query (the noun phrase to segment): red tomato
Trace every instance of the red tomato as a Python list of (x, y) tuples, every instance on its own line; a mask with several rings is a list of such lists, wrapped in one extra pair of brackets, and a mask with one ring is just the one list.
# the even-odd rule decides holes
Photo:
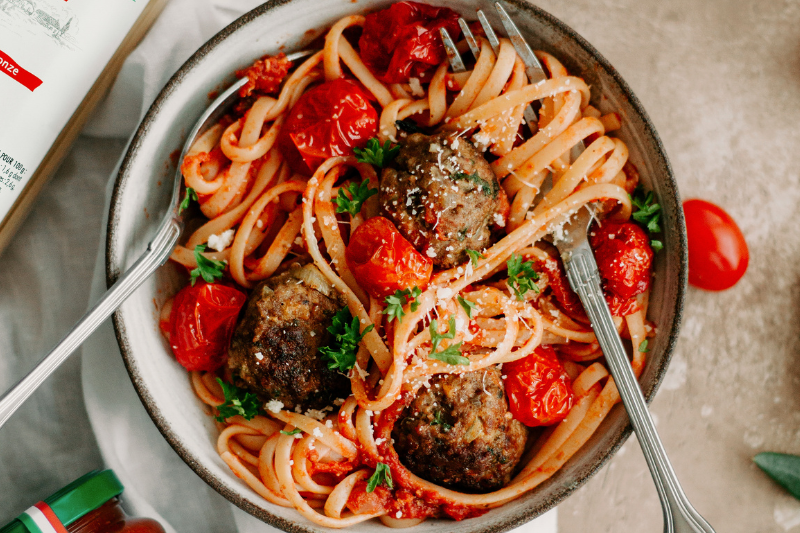
[(280, 131), (277, 141), (278, 146), (294, 171), (303, 174), (311, 174), (326, 159), (333, 156), (352, 155), (354, 147), (363, 148), (369, 139), (377, 134), (378, 113), (369, 101), (370, 95), (356, 83), (347, 79), (341, 78), (320, 84), (304, 93), (291, 110), (287, 119)]
[(503, 372), (506, 376), (505, 385), (510, 411), (517, 420), (530, 427), (554, 425), (564, 419), (572, 408), (574, 397), (570, 379), (551, 346), (540, 346), (529, 356), (503, 365)]
[(415, 250), (409, 241), (404, 238), (390, 221), (383, 217), (373, 217), (358, 227), (352, 236), (345, 253), (347, 263), (360, 286), (373, 297), (382, 299), (396, 291), (416, 286), (422, 289), (426, 286), (431, 276), (433, 267), (432, 261)]
[(648, 289), (650, 283), (653, 254), (647, 234), (637, 224), (630, 222), (619, 223), (606, 221), (601, 226), (593, 228), (589, 237), (603, 282), (606, 298), (614, 314), (621, 316), (634, 312), (638, 307), (629, 301)]
[(432, 68), (442, 63), (447, 58), (439, 33), (439, 28), (444, 27), (455, 40), (461, 32), (458, 23), (459, 14), (447, 7), (436, 7), (414, 2), (397, 2), (386, 9), (367, 15), (359, 42), (360, 54), (364, 63), (376, 77), (385, 83), (403, 83), (414, 77), (424, 79)]
[(227, 348), (239, 313), (247, 298), (243, 292), (225, 285), (213, 283), (198, 283), (184, 288), (174, 297), (171, 315), (170, 344), (178, 362), (189, 371), (214, 371), (225, 363), (227, 356)]
[(730, 288), (740, 280), (746, 271), (749, 260), (749, 251), (742, 233), (733, 219), (723, 209), (705, 200), (694, 199), (684, 202), (683, 206), (687, 229), (689, 264), (689, 282), (693, 285), (706, 290), (719, 291)]

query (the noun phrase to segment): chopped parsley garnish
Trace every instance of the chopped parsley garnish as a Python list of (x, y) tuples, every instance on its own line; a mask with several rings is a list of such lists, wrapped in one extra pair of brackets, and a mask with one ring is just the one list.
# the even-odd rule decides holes
[(508, 284), (515, 294), (518, 301), (523, 300), (523, 296), (528, 290), (532, 290), (537, 293), (541, 292), (535, 282), (539, 279), (538, 273), (533, 270), (533, 261), (522, 262), (522, 256), (517, 254), (512, 254), (507, 262), (508, 280)]
[[(337, 205), (336, 210), (337, 213), (349, 213), (354, 216), (359, 213), (364, 202), (370, 197), (378, 193), (378, 189), (374, 189), (369, 188), (369, 180), (365, 180), (359, 184), (352, 183), (346, 188), (340, 187), (338, 193), (334, 201)], [(350, 193), (350, 199), (345, 193), (345, 191)]]
[(333, 316), (332, 325), (326, 329), (335, 337), (330, 346), (322, 347), (319, 350), (329, 369), (345, 373), (352, 369), (355, 364), (359, 343), (368, 332), (372, 330), (374, 326), (370, 324), (361, 333), (358, 316), (353, 318), (348, 307), (344, 307)]
[(196, 191), (192, 187), (187, 187), (185, 195), (179, 206), (178, 213), (179, 214), (189, 207), (191, 201), (193, 200), (197, 202), (198, 198)]
[(641, 353), (645, 353), (649, 352), (648, 345), (648, 339), (646, 339), (639, 345), (638, 350)]
[(469, 256), (472, 263), (473, 267), (477, 267), (478, 265), (478, 260), (480, 259), (484, 259), (485, 257), (483, 254), (475, 250), (467, 249), (466, 252)]
[(406, 119), (404, 120), (395, 120), (395, 126), (400, 130), (410, 134), (422, 132), (420, 128), (413, 120)]
[(654, 251), (657, 252), (663, 248), (663, 244), (661, 240), (652, 239), (652, 234), (661, 232), (660, 224), (661, 208), (660, 204), (654, 202), (655, 197), (652, 191), (646, 193), (642, 185), (638, 185), (631, 197), (631, 202), (635, 209), (631, 217), (650, 234), (651, 239), (650, 244)]
[(353, 151), (356, 156), (357, 161), (370, 164), (382, 168), (396, 157), (400, 149), (397, 145), (391, 147), (391, 140), (386, 140), (382, 146), (377, 138), (370, 138), (363, 149), (355, 147)]
[(498, 196), (499, 190), (499, 184), (495, 181), (490, 183), (480, 177), (477, 171), (472, 174), (468, 174), (461, 172), (456, 172), (449, 177), (454, 181), (458, 181), (464, 179), (468, 180), (476, 184), (483, 193), (488, 196), (492, 196), (495, 200)]
[(441, 411), (436, 411), (434, 418), (431, 423), (431, 425), (440, 425), (443, 431), (449, 431), (453, 426), (447, 423), (443, 419)]
[(201, 254), (206, 251), (206, 244), (194, 246), (194, 256), (198, 266), (190, 272), (191, 281), (191, 285), (194, 285), (198, 277), (202, 277), (207, 283), (212, 283), (218, 279), (222, 278), (226, 264), (225, 262), (207, 258)]
[(368, 480), (366, 491), (369, 493), (373, 492), (381, 483), (385, 484), (389, 489), (393, 489), (393, 485), (390, 468), (386, 464), (379, 462), (376, 466), (375, 472)]
[(248, 421), (257, 415), (259, 411), (261, 403), (259, 399), (256, 395), (234, 385), (225, 382), (219, 378), (216, 379), (222, 388), (225, 400), (223, 404), (216, 406), (219, 414), (214, 417), (218, 422), (223, 422), (227, 419), (236, 415), (240, 415)]
[(301, 428), (296, 428), (290, 431), (281, 430), (280, 433), (289, 436), (293, 436), (298, 434), (302, 432)]
[(397, 290), (394, 294), (385, 297), (386, 307), (382, 313), (388, 315), (388, 321), (396, 320), (400, 323), (405, 313), (403, 307), (410, 302), (410, 308), (412, 312), (416, 311), (420, 304), (418, 298), (423, 292), (416, 286), (411, 289)]
[(451, 365), (470, 365), (469, 359), (461, 355), (461, 348), (462, 342), (449, 346), (441, 351), (437, 351), (440, 343), (443, 339), (454, 339), (455, 335), (455, 317), (450, 317), (448, 332), (443, 334), (439, 334), (437, 320), (432, 320), (430, 324), (430, 331), (432, 346), (429, 357), (433, 359), (439, 360)]
[(472, 318), (472, 311), (477, 308), (477, 304), (468, 300), (467, 300), (460, 296), (458, 296), (457, 299), (459, 303), (467, 314), (470, 319)]

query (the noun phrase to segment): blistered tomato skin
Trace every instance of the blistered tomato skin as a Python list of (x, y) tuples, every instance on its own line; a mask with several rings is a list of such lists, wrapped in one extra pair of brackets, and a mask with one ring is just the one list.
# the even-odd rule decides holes
[(624, 300), (632, 298), (646, 291), (650, 284), (653, 253), (649, 243), (649, 238), (642, 228), (632, 222), (618, 223), (606, 221), (600, 227), (596, 227), (591, 231), (590, 240), (593, 249), (600, 274), (604, 281), (604, 287), (613, 294)]
[(415, 250), (409, 241), (405, 239), (391, 222), (383, 217), (373, 217), (358, 227), (352, 236), (345, 253), (347, 263), (358, 283), (367, 293), (376, 298), (382, 299), (398, 290), (403, 290), (415, 286), (424, 289), (430, 279), (433, 269), (432, 261)]
[(364, 63), (377, 78), (385, 83), (406, 83), (413, 77), (425, 80), (429, 77), (432, 70), (446, 59), (446, 54), (439, 35), (439, 28), (445, 28), (456, 41), (460, 31), (458, 23), (458, 13), (446, 7), (436, 7), (414, 2), (398, 2), (385, 9), (366, 15), (362, 35), (359, 41), (360, 54)]
[(198, 283), (184, 288), (175, 296), (170, 317), (170, 344), (178, 362), (189, 371), (214, 371), (226, 362), (228, 345), (240, 310), (246, 301), (246, 296), (243, 292), (225, 285), (214, 283)]
[(377, 134), (378, 115), (376, 109), (370, 102), (370, 96), (357, 82), (342, 78), (326, 82), (309, 90), (302, 95), (290, 112), (278, 136), (277, 145), (294, 171), (306, 175), (311, 175), (323, 161), (331, 157), (352, 155), (354, 147), (363, 148), (368, 140)]
[(509, 402), (509, 408), (513, 416), (528, 427), (547, 426), (560, 422), (569, 414), (574, 402), (574, 395), (569, 377), (561, 363), (557, 358), (554, 350), (548, 346), (540, 346), (529, 356), (503, 365), (503, 372), (506, 376), (505, 387)]
[(736, 284), (745, 274), (749, 261), (749, 251), (743, 235), (735, 221), (721, 207), (703, 200), (694, 199), (684, 202), (683, 206), (687, 229), (689, 264), (689, 283), (699, 288), (711, 291), (725, 290)]

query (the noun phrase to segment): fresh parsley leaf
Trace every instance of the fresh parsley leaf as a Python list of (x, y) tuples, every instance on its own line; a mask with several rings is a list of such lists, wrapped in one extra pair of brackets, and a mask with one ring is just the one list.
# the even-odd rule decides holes
[(404, 120), (396, 120), (395, 124), (398, 129), (410, 134), (422, 132), (420, 128), (413, 120), (406, 119)]
[(431, 423), (431, 425), (440, 425), (443, 431), (449, 431), (453, 426), (447, 423), (443, 419), (441, 411), (436, 411), (434, 418)]
[(296, 435), (302, 432), (301, 428), (296, 428), (291, 431), (289, 431), (281, 430), (280, 433), (286, 435), (291, 436)]
[[(631, 198), (631, 202), (635, 209), (632, 214), (632, 219), (648, 231), (649, 234), (660, 233), (661, 229), (659, 224), (661, 215), (661, 208), (660, 204), (654, 202), (655, 197), (652, 191), (646, 193), (642, 186), (638, 184)], [(651, 240), (651, 246), (656, 252), (663, 248), (663, 243), (658, 240)]]
[(222, 388), (225, 400), (223, 404), (216, 406), (219, 414), (214, 417), (218, 422), (223, 422), (228, 418), (238, 415), (243, 416), (246, 420), (250, 420), (258, 414), (261, 403), (259, 399), (256, 395), (234, 385), (225, 382), (219, 378), (216, 379)]
[(646, 339), (641, 343), (640, 344), (638, 350), (641, 353), (645, 353), (649, 352), (648, 345), (648, 339)]
[(482, 192), (487, 196), (491, 196), (496, 199), (498, 197), (499, 189), (499, 185), (495, 179), (492, 183), (488, 182), (480, 177), (477, 171), (472, 174), (467, 174), (462, 172), (458, 172), (451, 174), (450, 178), (454, 181), (465, 179), (472, 182), (477, 185)]
[(353, 151), (356, 156), (357, 161), (370, 164), (382, 168), (396, 157), (400, 149), (397, 145), (391, 147), (391, 141), (387, 139), (382, 146), (377, 138), (371, 138), (363, 149), (355, 147)]
[(443, 334), (439, 334), (437, 320), (432, 320), (430, 324), (430, 332), (432, 344), (431, 352), (428, 357), (453, 365), (470, 365), (469, 359), (461, 355), (461, 350), (462, 342), (449, 346), (441, 351), (437, 351), (441, 341), (444, 339), (454, 339), (455, 335), (455, 317), (450, 317), (448, 332)]
[[(334, 201), (337, 205), (336, 210), (337, 213), (349, 213), (354, 216), (359, 213), (364, 202), (370, 197), (378, 193), (378, 189), (369, 189), (369, 180), (364, 180), (361, 184), (352, 183), (346, 188), (340, 187), (337, 196)], [(349, 199), (345, 193), (345, 190), (351, 194)]]
[(472, 318), (472, 311), (477, 308), (477, 304), (468, 300), (467, 300), (460, 296), (458, 296), (457, 299), (459, 303), (465, 311), (470, 319)]
[(522, 262), (522, 256), (517, 254), (512, 254), (507, 262), (508, 280), (508, 286), (512, 289), (516, 296), (517, 300), (522, 301), (524, 295), (528, 290), (532, 290), (537, 293), (541, 292), (535, 282), (539, 277), (538, 273), (533, 270), (533, 261)]
[(484, 259), (485, 257), (483, 254), (475, 250), (467, 249), (466, 252), (469, 256), (471, 260), (473, 267), (477, 267), (478, 265), (478, 260), (480, 259)]
[(207, 258), (201, 254), (206, 251), (206, 244), (194, 246), (194, 256), (198, 266), (190, 272), (191, 281), (191, 285), (194, 285), (198, 277), (202, 277), (207, 283), (212, 283), (218, 279), (222, 278), (226, 264), (225, 262)]
[(763, 452), (756, 455), (753, 459), (756, 464), (770, 477), (790, 493), (794, 498), (800, 499), (800, 456), (771, 452)]
[(188, 208), (192, 200), (199, 201), (196, 191), (193, 188), (189, 187), (186, 189), (186, 193), (182, 201), (179, 206), (178, 214), (182, 213), (186, 209)]
[(388, 321), (396, 320), (400, 323), (405, 313), (403, 307), (410, 302), (410, 308), (412, 312), (416, 311), (420, 304), (418, 298), (423, 292), (416, 286), (411, 289), (398, 290), (392, 295), (385, 297), (386, 307), (382, 313), (388, 315)]
[(374, 327), (371, 323), (361, 332), (358, 317), (353, 317), (348, 307), (344, 307), (333, 316), (332, 325), (326, 329), (335, 337), (330, 346), (322, 347), (319, 350), (329, 369), (345, 373), (352, 369), (355, 364), (359, 344), (363, 338)]
[(382, 482), (390, 489), (394, 488), (393, 485), (390, 468), (385, 463), (378, 462), (374, 474), (369, 478), (366, 491), (369, 493), (373, 492)]

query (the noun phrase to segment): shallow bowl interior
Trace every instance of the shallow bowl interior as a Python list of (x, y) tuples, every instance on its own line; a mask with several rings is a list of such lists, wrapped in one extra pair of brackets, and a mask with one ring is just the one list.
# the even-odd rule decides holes
[[(208, 94), (230, 84), (233, 71), (268, 53), (295, 49), (314, 37), (307, 30), (319, 32), (344, 15), (378, 9), (391, 3), (384, 0), (273, 0), (268, 2), (229, 25), (192, 56), (167, 84), (140, 125), (119, 172), (110, 211), (107, 246), (107, 275), (109, 285), (143, 252), (167, 206), (174, 168), (169, 155), (181, 146), (188, 131), (209, 102)], [(677, 188), (660, 141), (642, 106), (613, 67), (586, 41), (551, 15), (520, 0), (509, 0), (506, 5), (534, 48), (546, 50), (561, 60), (572, 73), (583, 77), (592, 86), (593, 104), (604, 111), (616, 111), (622, 115), (623, 127), (619, 135), (628, 145), (632, 162), (637, 166), (646, 187), (654, 189), (663, 208), (664, 250), (658, 254), (649, 317), (658, 325), (658, 334), (651, 346), (648, 363), (640, 381), (646, 397), (650, 400), (663, 376), (677, 338), (687, 272), (685, 231)], [(197, 474), (230, 501), (259, 518), (285, 531), (321, 531), (292, 510), (270, 505), (231, 473), (215, 451), (217, 429), (192, 391), (186, 371), (176, 363), (158, 330), (158, 310), (163, 302), (178, 290), (185, 277), (170, 263), (156, 273), (122, 305), (114, 317), (117, 338), (131, 379), (147, 411), (170, 444)], [(430, 520), (416, 527), (415, 531), (494, 532), (509, 530), (550, 509), (582, 484), (608, 460), (631, 432), (623, 408), (618, 404), (589, 441), (563, 468), (532, 492), (477, 519), (458, 522)], [(482, 0), (448, 0), (447, 5), (471, 18), (477, 7), (494, 14), (491, 3)], [(365, 523), (353, 529), (360, 531), (384, 529), (379, 523)]]

